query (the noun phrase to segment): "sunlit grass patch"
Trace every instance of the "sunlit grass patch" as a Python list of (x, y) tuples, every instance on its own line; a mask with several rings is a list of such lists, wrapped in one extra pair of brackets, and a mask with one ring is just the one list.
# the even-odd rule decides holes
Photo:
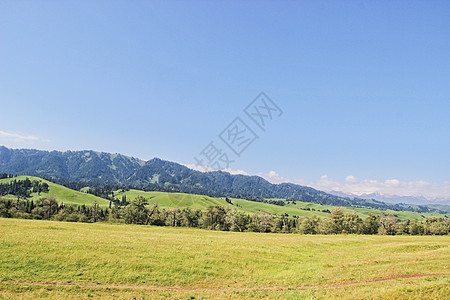
[[(138, 298), (144, 295), (146, 299), (195, 297), (200, 298), (290, 298), (315, 297), (330, 298), (340, 297), (349, 298), (385, 297), (392, 298), (419, 298), (424, 296), (439, 297), (448, 291), (448, 275), (450, 267), (450, 236), (412, 236), (308, 235), (221, 232), (196, 229), (127, 225), (67, 223), (47, 221), (0, 219), (0, 295), (5, 298), (47, 298), (69, 297), (92, 298)], [(57, 284), (52, 286), (27, 284), (35, 282)], [(157, 287), (163, 290), (153, 290), (147, 287)]]

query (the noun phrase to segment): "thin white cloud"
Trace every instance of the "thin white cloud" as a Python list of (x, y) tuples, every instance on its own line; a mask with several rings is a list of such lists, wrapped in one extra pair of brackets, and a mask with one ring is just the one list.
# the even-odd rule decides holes
[(233, 170), (229, 168), (228, 168), (221, 170), (227, 172), (233, 175), (249, 175), (248, 173), (243, 170)]
[(263, 178), (272, 183), (278, 184), (281, 183), (291, 182), (293, 181), (289, 179), (278, 174), (278, 173), (274, 171), (270, 171), (267, 173), (263, 173), (261, 172), (257, 174), (259, 176)]
[(351, 183), (356, 183), (358, 181), (355, 176), (349, 175), (351, 176), (347, 176), (345, 179), (346, 182)]
[[(218, 171), (215, 169), (210, 168), (212, 167), (200, 165), (194, 164), (181, 164), (191, 169), (202, 172), (205, 172)], [(233, 175), (249, 175), (248, 173), (243, 170), (234, 170), (229, 168), (226, 168), (221, 170), (221, 171), (227, 172)]]
[(29, 142), (36, 141), (40, 140), (40, 138), (35, 136), (21, 135), (22, 134), (13, 133), (9, 133), (4, 131), (0, 131), (0, 137), (4, 137), (5, 138), (14, 140), (16, 142), (20, 142), (27, 141)]
[(376, 193), (388, 195), (407, 196), (419, 197), (422, 196), (428, 199), (439, 199), (446, 200), (450, 199), (450, 184), (448, 183), (439, 184), (422, 181), (401, 181), (397, 179), (388, 179), (383, 181), (370, 179), (358, 179), (353, 176), (348, 180), (350, 176), (342, 183), (324, 186), (313, 183), (310, 186), (319, 187), (326, 191), (340, 191), (349, 194), (360, 195)]
[(210, 167), (206, 166), (199, 165), (193, 164), (181, 164), (184, 165), (186, 167), (191, 169), (194, 170), (202, 172), (208, 172), (213, 171)]
[[(360, 195), (376, 193), (388, 195), (421, 197), (422, 196), (430, 200), (446, 200), (450, 200), (450, 182), (444, 182), (443, 184), (431, 183), (423, 181), (401, 181), (397, 179), (388, 179), (383, 181), (371, 179), (360, 179), (352, 175), (347, 176), (344, 180), (338, 180), (324, 175), (315, 181), (307, 181), (303, 179), (290, 179), (279, 174), (273, 170), (266, 173), (261, 172), (257, 174), (259, 176), (274, 184), (287, 183), (292, 183), (312, 187), (316, 189), (328, 192), (333, 191), (342, 192), (347, 194)], [(186, 166), (192, 169), (204, 172), (215, 171), (208, 167), (200, 166), (193, 164)], [(238, 170), (224, 169), (224, 171), (234, 174), (250, 175), (242, 170)]]
[(382, 181), (371, 179), (359, 179), (352, 175), (348, 176), (342, 181), (324, 175), (315, 181), (307, 181), (303, 179), (290, 179), (282, 176), (273, 170), (267, 173), (258, 173), (258, 175), (275, 184), (289, 182), (312, 187), (316, 189), (329, 192), (332, 191), (342, 192), (348, 194), (360, 195), (376, 193), (388, 195), (422, 197), (432, 200), (450, 200), (450, 182), (444, 182), (443, 184), (431, 183), (423, 181), (414, 181), (404, 182), (397, 179), (389, 179)]
[(422, 181), (401, 181), (397, 179), (388, 179), (383, 181), (370, 179), (359, 179), (353, 176), (347, 176), (345, 183), (327, 190), (332, 190), (359, 195), (375, 193), (403, 196), (422, 196), (429, 199), (444, 198), (450, 199), (450, 183), (446, 182), (442, 184), (433, 183)]

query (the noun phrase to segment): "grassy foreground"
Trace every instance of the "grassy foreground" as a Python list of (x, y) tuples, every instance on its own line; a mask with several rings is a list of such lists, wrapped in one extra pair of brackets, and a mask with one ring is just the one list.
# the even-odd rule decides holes
[(132, 299), (179, 298), (183, 299), (238, 298), (284, 298), (307, 299), (316, 298), (387, 299), (447, 299), (450, 292), (450, 236), (363, 236), (353, 235), (321, 236), (220, 232), (195, 229), (126, 225), (67, 223), (61, 222), (7, 219), (0, 219), (0, 297), (5, 299), (18, 298), (119, 298)]

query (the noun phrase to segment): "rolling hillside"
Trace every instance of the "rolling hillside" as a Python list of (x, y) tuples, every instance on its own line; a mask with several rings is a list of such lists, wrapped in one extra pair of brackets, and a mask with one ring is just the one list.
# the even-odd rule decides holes
[[(278, 215), (287, 214), (290, 216), (312, 216), (325, 217), (329, 214), (323, 211), (331, 211), (337, 207), (335, 206), (296, 201), (295, 204), (289, 202), (283, 206), (265, 203), (251, 201), (243, 199), (231, 198), (233, 205), (226, 202), (224, 198), (217, 198), (200, 195), (180, 193), (172, 193), (152, 191), (149, 192), (137, 190), (131, 190), (124, 192), (119, 190), (115, 192), (116, 197), (120, 199), (124, 195), (130, 200), (140, 195), (149, 200), (150, 204), (158, 203), (161, 208), (176, 208), (205, 209), (211, 205), (220, 205), (228, 207), (235, 207), (249, 214), (267, 212)], [(359, 216), (364, 218), (371, 214), (391, 214), (396, 215), (400, 220), (407, 219), (423, 220), (426, 217), (436, 216), (444, 218), (445, 214), (435, 213), (421, 213), (406, 211), (381, 210), (366, 208), (345, 208), (346, 211), (356, 211)]]
[[(297, 201), (295, 202), (276, 199), (285, 202), (284, 206), (246, 200), (244, 199), (230, 198), (233, 204), (227, 203), (224, 198), (219, 198), (193, 194), (181, 193), (173, 193), (154, 191), (145, 191), (132, 189), (127, 191), (117, 190), (114, 194), (116, 199), (121, 199), (123, 195), (130, 201), (138, 196), (142, 196), (149, 200), (150, 205), (156, 203), (162, 208), (184, 208), (205, 210), (209, 206), (219, 205), (229, 207), (234, 207), (248, 214), (256, 213), (269, 212), (276, 215), (288, 214), (290, 216), (309, 216), (326, 217), (336, 206)], [(30, 199), (36, 200), (42, 197), (54, 197), (58, 202), (70, 205), (90, 205), (97, 203), (104, 208), (109, 207), (110, 201), (90, 194), (73, 190), (38, 177), (28, 176), (20, 176), (15, 178), (1, 179), (0, 183), (6, 183), (15, 180), (22, 180), (29, 179), (47, 183), (49, 186), (49, 192), (40, 194), (32, 193)], [(366, 217), (370, 214), (391, 214), (395, 215), (400, 219), (411, 219), (422, 220), (426, 217), (435, 216), (443, 217), (445, 214), (435, 213), (422, 213), (407, 211), (379, 210), (368, 208), (346, 208), (347, 211), (355, 210), (360, 217)], [(18, 197), (10, 194), (2, 197), (8, 199), (15, 199)]]
[(193, 194), (207, 195), (213, 197), (253, 198), (266, 199), (271, 198), (286, 199), (317, 204), (358, 208), (366, 208), (399, 211), (405, 210), (422, 213), (431, 212), (442, 212), (437, 208), (429, 206), (384, 203), (376, 200), (342, 197), (333, 195), (304, 186), (289, 183), (273, 184), (258, 176), (232, 175), (226, 172), (218, 171), (205, 173), (193, 170), (174, 162), (165, 161), (157, 158), (146, 161), (119, 154), (102, 153), (93, 151), (79, 151), (53, 152), (24, 149), (9, 149), (0, 145), (0, 173), (7, 173), (21, 175), (30, 175), (48, 178), (63, 185), (77, 189), (87, 186), (107, 186), (130, 187), (138, 189), (155, 190), (167, 192), (179, 192)]

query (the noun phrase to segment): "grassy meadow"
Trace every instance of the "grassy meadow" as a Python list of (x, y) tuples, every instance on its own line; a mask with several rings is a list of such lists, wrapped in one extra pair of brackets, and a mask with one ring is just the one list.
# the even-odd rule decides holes
[[(135, 198), (140, 195), (148, 199), (150, 204), (158, 203), (161, 208), (176, 208), (205, 209), (211, 205), (218, 205), (234, 207), (225, 201), (225, 198), (216, 198), (200, 195), (180, 193), (172, 193), (152, 191), (144, 191), (132, 189), (124, 192), (119, 190), (114, 193), (116, 198), (120, 199), (124, 194), (130, 200)], [(286, 213), (291, 216), (301, 216), (310, 217), (315, 216), (322, 217), (326, 217), (330, 214), (321, 211), (326, 210), (331, 211), (336, 208), (335, 206), (306, 202), (296, 201), (294, 205), (290, 202), (284, 206), (250, 201), (243, 199), (230, 198), (234, 206), (243, 211), (250, 214), (254, 213), (271, 212), (272, 214), (281, 215)], [(365, 218), (371, 214), (391, 214), (395, 215), (401, 220), (407, 219), (416, 220), (422, 220), (430, 216), (444, 217), (445, 215), (437, 213), (422, 213), (407, 211), (381, 210), (366, 208), (362, 208), (344, 207), (344, 211), (355, 211), (360, 217)], [(282, 199), (271, 199), (274, 200), (284, 200)]]
[(450, 236), (417, 236), (305, 235), (221, 232), (196, 229), (94, 223), (90, 224), (0, 218), (0, 298), (6, 299), (17, 298), (25, 299), (46, 298), (161, 299), (274, 298), (287, 299), (328, 299), (332, 298), (367, 299), (448, 299), (450, 294)]

